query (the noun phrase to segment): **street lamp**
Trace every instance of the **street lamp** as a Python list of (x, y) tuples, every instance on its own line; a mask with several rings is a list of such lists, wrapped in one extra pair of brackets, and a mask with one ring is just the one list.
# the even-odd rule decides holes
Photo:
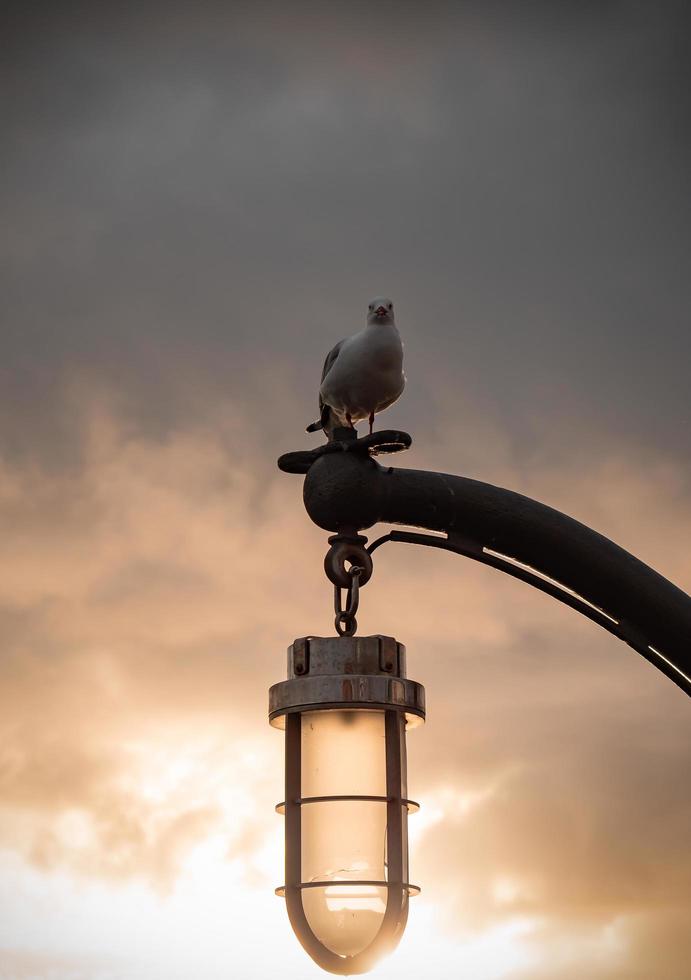
[(288, 679), (271, 687), (269, 694), (269, 718), (272, 725), (285, 729), (285, 801), (276, 808), (285, 815), (285, 884), (275, 891), (285, 897), (290, 922), (305, 951), (324, 969), (335, 974), (356, 974), (368, 971), (379, 958), (396, 946), (406, 925), (409, 897), (420, 890), (409, 882), (407, 817), (419, 807), (407, 796), (406, 731), (425, 721), (424, 688), (405, 676), (405, 647), (390, 636), (340, 636), (328, 638), (308, 637), (296, 640), (288, 650)]
[[(406, 798), (405, 730), (424, 719), (424, 690), (406, 678), (404, 648), (389, 636), (355, 637), (358, 590), (372, 575), (372, 553), (386, 542), (415, 544), (453, 552), (511, 575), (571, 607), (629, 645), (691, 696), (691, 597), (610, 540), (564, 514), (514, 492), (451, 474), (383, 467), (372, 456), (408, 449), (412, 439), (405, 432), (385, 431), (358, 438), (354, 429), (335, 429), (333, 440), (314, 450), (284, 454), (277, 463), (282, 470), (306, 475), (302, 494), (307, 511), (314, 524), (333, 533), (324, 568), (335, 589), (337, 637), (297, 639), (289, 650), (288, 680), (270, 689), (270, 721), (286, 730), (286, 799), (278, 808), (286, 817), (286, 877), (283, 889), (291, 925), (305, 949), (321, 967), (336, 974), (364, 973), (399, 941), (406, 923), (409, 897), (419, 890), (408, 881), (407, 814), (418, 807)], [(403, 525), (417, 530), (392, 530), (368, 546), (360, 531), (378, 523)], [(348, 589), (345, 610), (340, 602), (342, 589)]]

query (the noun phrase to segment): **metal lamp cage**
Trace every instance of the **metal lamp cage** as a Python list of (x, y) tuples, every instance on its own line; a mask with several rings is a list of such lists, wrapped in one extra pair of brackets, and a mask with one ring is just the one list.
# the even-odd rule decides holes
[[(407, 797), (406, 730), (425, 721), (424, 687), (405, 677), (405, 647), (393, 638), (378, 635), (361, 637), (305, 638), (296, 640), (288, 650), (288, 679), (271, 687), (269, 694), (269, 720), (273, 726), (285, 729), (285, 801), (275, 808), (285, 815), (285, 885), (275, 890), (278, 895), (284, 896), (291, 925), (302, 946), (319, 966), (334, 974), (357, 974), (367, 972), (381, 956), (395, 948), (406, 926), (409, 898), (420, 890), (408, 880), (407, 815), (420, 807)], [(375, 713), (384, 737), (385, 795), (350, 794), (302, 795), (307, 781), (303, 759), (308, 728), (316, 712), (344, 712)], [(306, 809), (322, 803), (322, 821), (331, 804), (365, 804), (385, 808), (384, 877), (373, 879), (347, 873), (347, 868), (308, 877), (303, 874), (310, 827), (314, 830), (314, 810), (310, 813)], [(377, 920), (376, 932), (361, 949), (349, 954), (334, 950), (316, 932), (305, 905), (309, 903), (311, 889), (321, 889), (320, 897), (333, 893), (355, 897), (375, 893), (386, 896), (383, 914)], [(347, 734), (339, 751), (350, 752)], [(338, 782), (340, 772), (334, 771), (328, 776), (332, 783)], [(369, 761), (353, 758), (350, 766)], [(380, 740), (372, 749), (381, 751)]]

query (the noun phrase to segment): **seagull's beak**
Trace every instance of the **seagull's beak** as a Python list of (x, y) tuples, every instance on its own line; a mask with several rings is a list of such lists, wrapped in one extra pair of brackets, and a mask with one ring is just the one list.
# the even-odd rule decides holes
[(379, 306), (376, 310), (376, 315), (379, 316), (384, 316), (388, 313), (387, 312), (386, 308), (383, 306)]

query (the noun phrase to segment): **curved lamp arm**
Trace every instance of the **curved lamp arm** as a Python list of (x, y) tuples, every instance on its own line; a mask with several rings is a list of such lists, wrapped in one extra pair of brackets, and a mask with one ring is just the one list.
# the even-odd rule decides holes
[(371, 455), (408, 448), (412, 440), (406, 433), (387, 431), (360, 439), (348, 430), (336, 430), (337, 440), (311, 452), (285, 454), (278, 462), (281, 470), (306, 474), (303, 496), (308, 515), (319, 527), (346, 536), (356, 536), (358, 531), (382, 522), (441, 532), (443, 537), (394, 530), (369, 548), (370, 552), (386, 540), (423, 544), (452, 551), (497, 568), (536, 587), (575, 609), (623, 640), (691, 696), (691, 597), (619, 546), (581, 523), (526, 496), (471, 479), (442, 473), (380, 466)]

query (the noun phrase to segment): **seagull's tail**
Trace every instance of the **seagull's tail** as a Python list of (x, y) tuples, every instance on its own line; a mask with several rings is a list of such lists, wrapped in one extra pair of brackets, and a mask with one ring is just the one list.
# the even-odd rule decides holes
[(331, 416), (331, 410), (329, 404), (322, 404), (320, 419), (316, 420), (306, 427), (306, 431), (311, 433), (321, 430), (325, 430), (329, 435), (329, 431)]

